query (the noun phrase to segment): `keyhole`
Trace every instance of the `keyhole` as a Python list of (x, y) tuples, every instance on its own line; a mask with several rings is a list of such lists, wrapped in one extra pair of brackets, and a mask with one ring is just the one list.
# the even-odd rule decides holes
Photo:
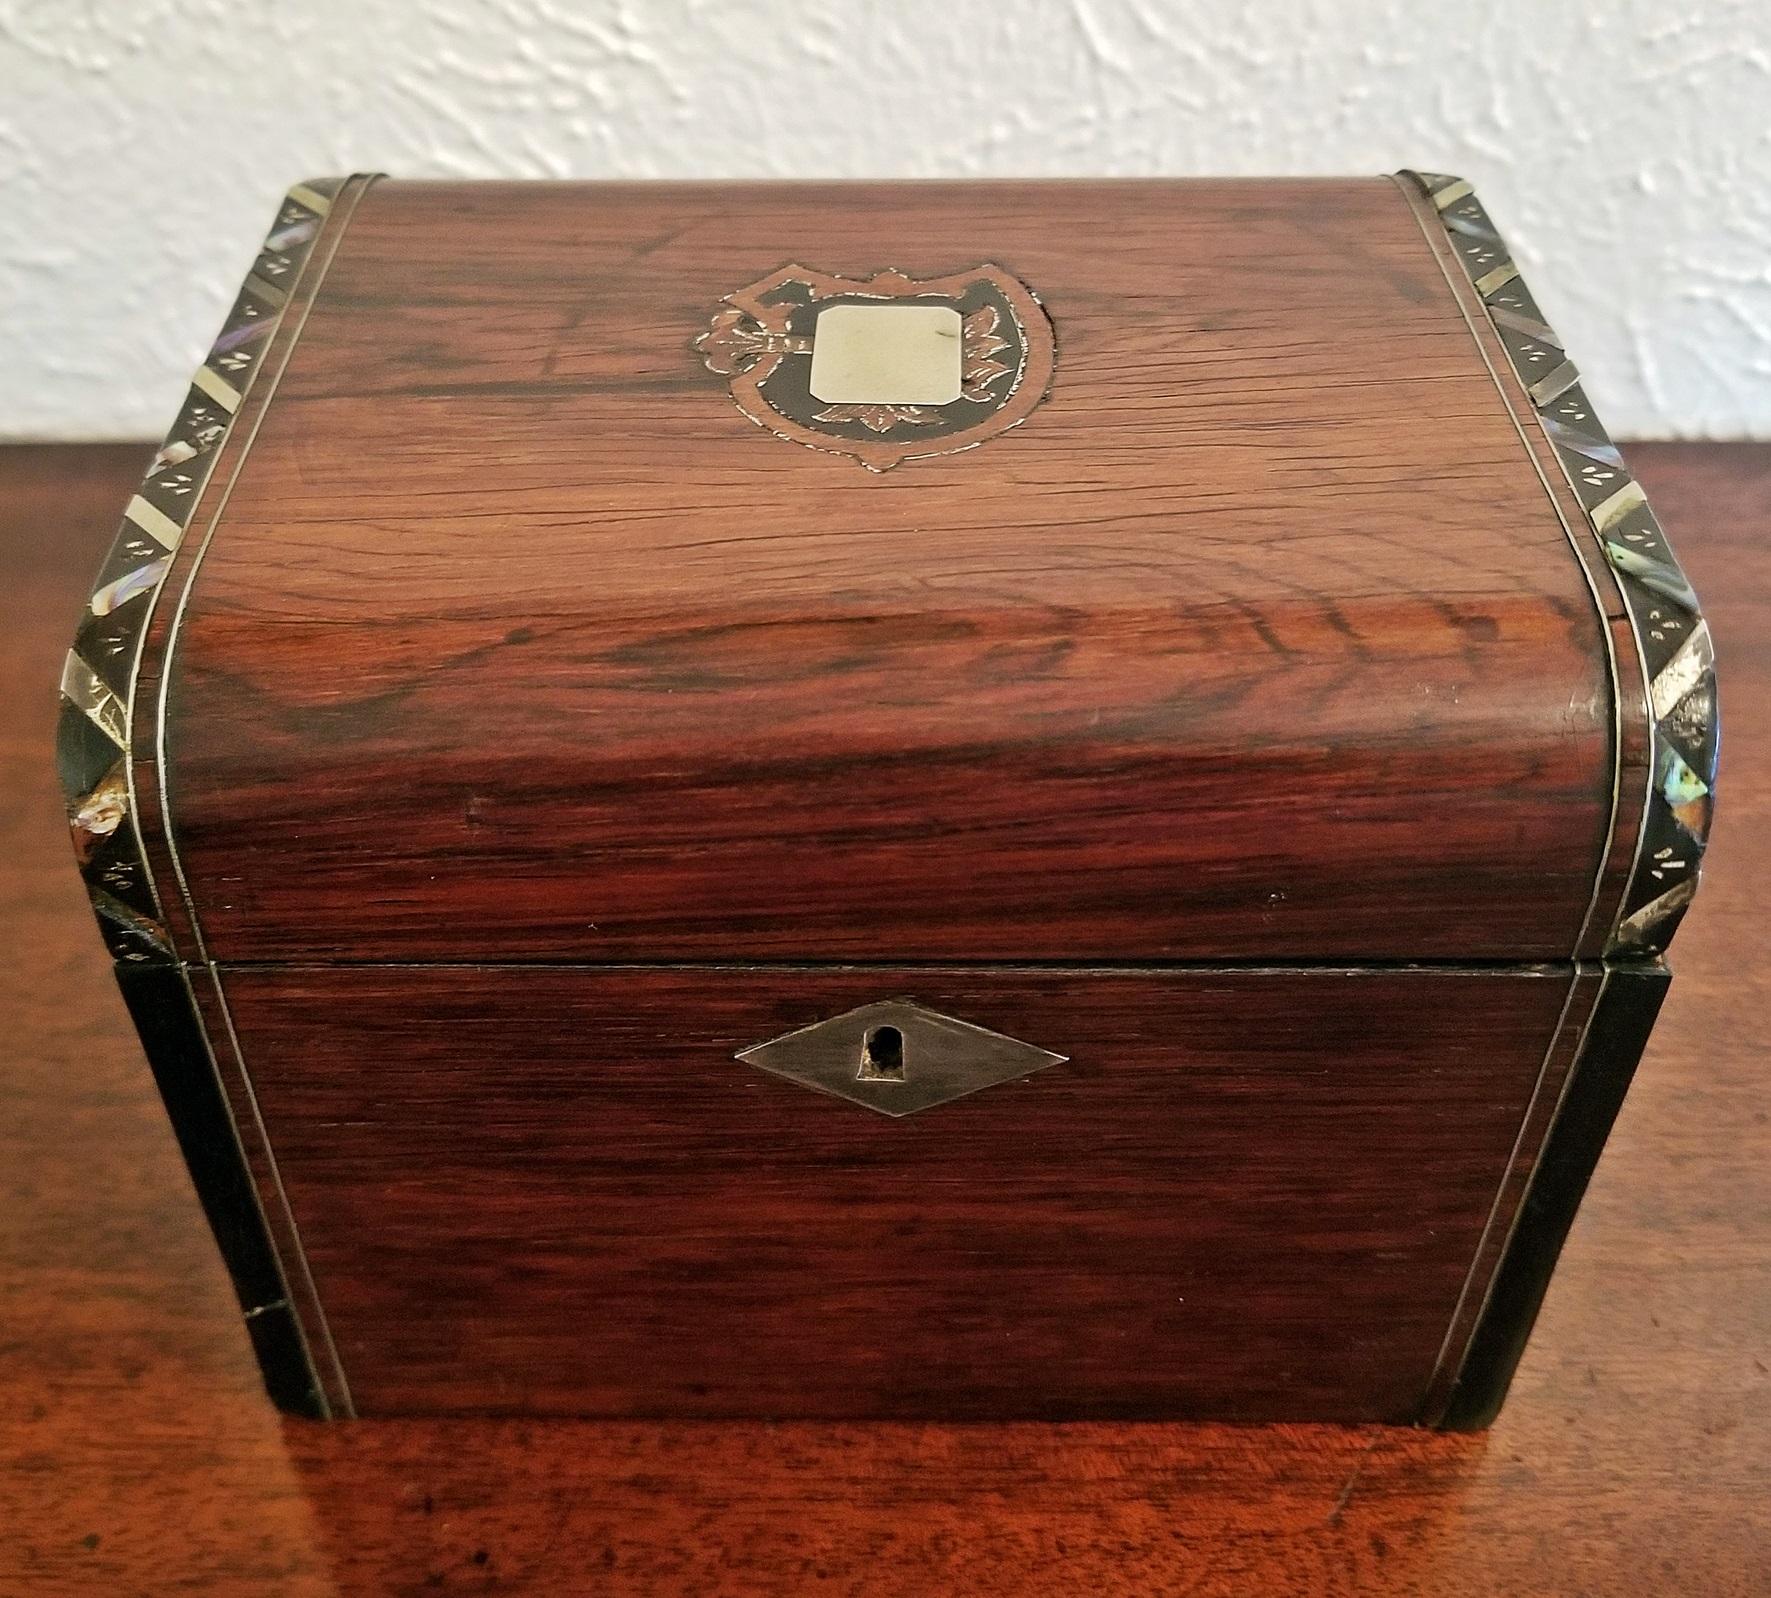
[(901, 1082), (906, 1080), (902, 1030), (885, 1024), (868, 1032), (863, 1045), (857, 1081)]

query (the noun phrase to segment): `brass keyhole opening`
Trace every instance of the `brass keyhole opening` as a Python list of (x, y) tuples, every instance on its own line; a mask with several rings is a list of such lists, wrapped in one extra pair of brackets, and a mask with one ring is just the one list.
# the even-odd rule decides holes
[(906, 1081), (903, 1033), (896, 1026), (884, 1025), (868, 1031), (863, 1045), (857, 1081), (901, 1082)]

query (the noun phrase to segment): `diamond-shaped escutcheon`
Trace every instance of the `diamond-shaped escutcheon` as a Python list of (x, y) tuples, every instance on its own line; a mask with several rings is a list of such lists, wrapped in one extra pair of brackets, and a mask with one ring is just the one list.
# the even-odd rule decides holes
[(864, 1005), (738, 1052), (738, 1060), (893, 1118), (910, 1115), (1002, 1083), (1016, 1080), (1064, 1061), (1066, 1056), (996, 1033), (901, 998)]

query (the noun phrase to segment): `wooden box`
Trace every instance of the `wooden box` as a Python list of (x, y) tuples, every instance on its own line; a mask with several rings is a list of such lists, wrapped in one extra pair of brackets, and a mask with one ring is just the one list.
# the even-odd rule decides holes
[(123, 525), (66, 665), (61, 753), (75, 843), (119, 973), (278, 1401), (323, 1416), (428, 1411), (708, 1416), (1233, 1417), (1480, 1425), (1496, 1408), (1666, 983), (1661, 953), (1697, 881), (1717, 737), (1708, 633), (1650, 512), (1469, 185), (1406, 173), (1393, 179), (956, 185), (518, 185), (339, 180), (295, 187)]

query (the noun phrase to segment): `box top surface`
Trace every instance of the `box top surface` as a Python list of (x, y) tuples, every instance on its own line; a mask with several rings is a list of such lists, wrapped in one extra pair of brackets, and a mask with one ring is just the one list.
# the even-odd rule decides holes
[[(1621, 604), (1581, 558), (1582, 511), (1417, 193), (1382, 180), (1024, 185), (525, 185), (377, 182), (342, 194), (208, 478), (149, 632), (141, 680), (163, 697), (146, 825), (176, 863), (208, 955), (223, 960), (878, 960), (1555, 959), (1600, 948), (1631, 865), (1617, 795), (1648, 734)], [(843, 304), (889, 271), (920, 285), (903, 303), (955, 306), (967, 340), (965, 379), (1015, 390), (978, 435), (900, 416), (820, 421), (796, 389), (775, 424), (742, 389), (769, 338), (783, 394), (811, 364), (816, 305), (764, 327), (783, 266)], [(866, 349), (824, 362), (836, 383), (942, 384), (939, 354), (869, 377)]]

